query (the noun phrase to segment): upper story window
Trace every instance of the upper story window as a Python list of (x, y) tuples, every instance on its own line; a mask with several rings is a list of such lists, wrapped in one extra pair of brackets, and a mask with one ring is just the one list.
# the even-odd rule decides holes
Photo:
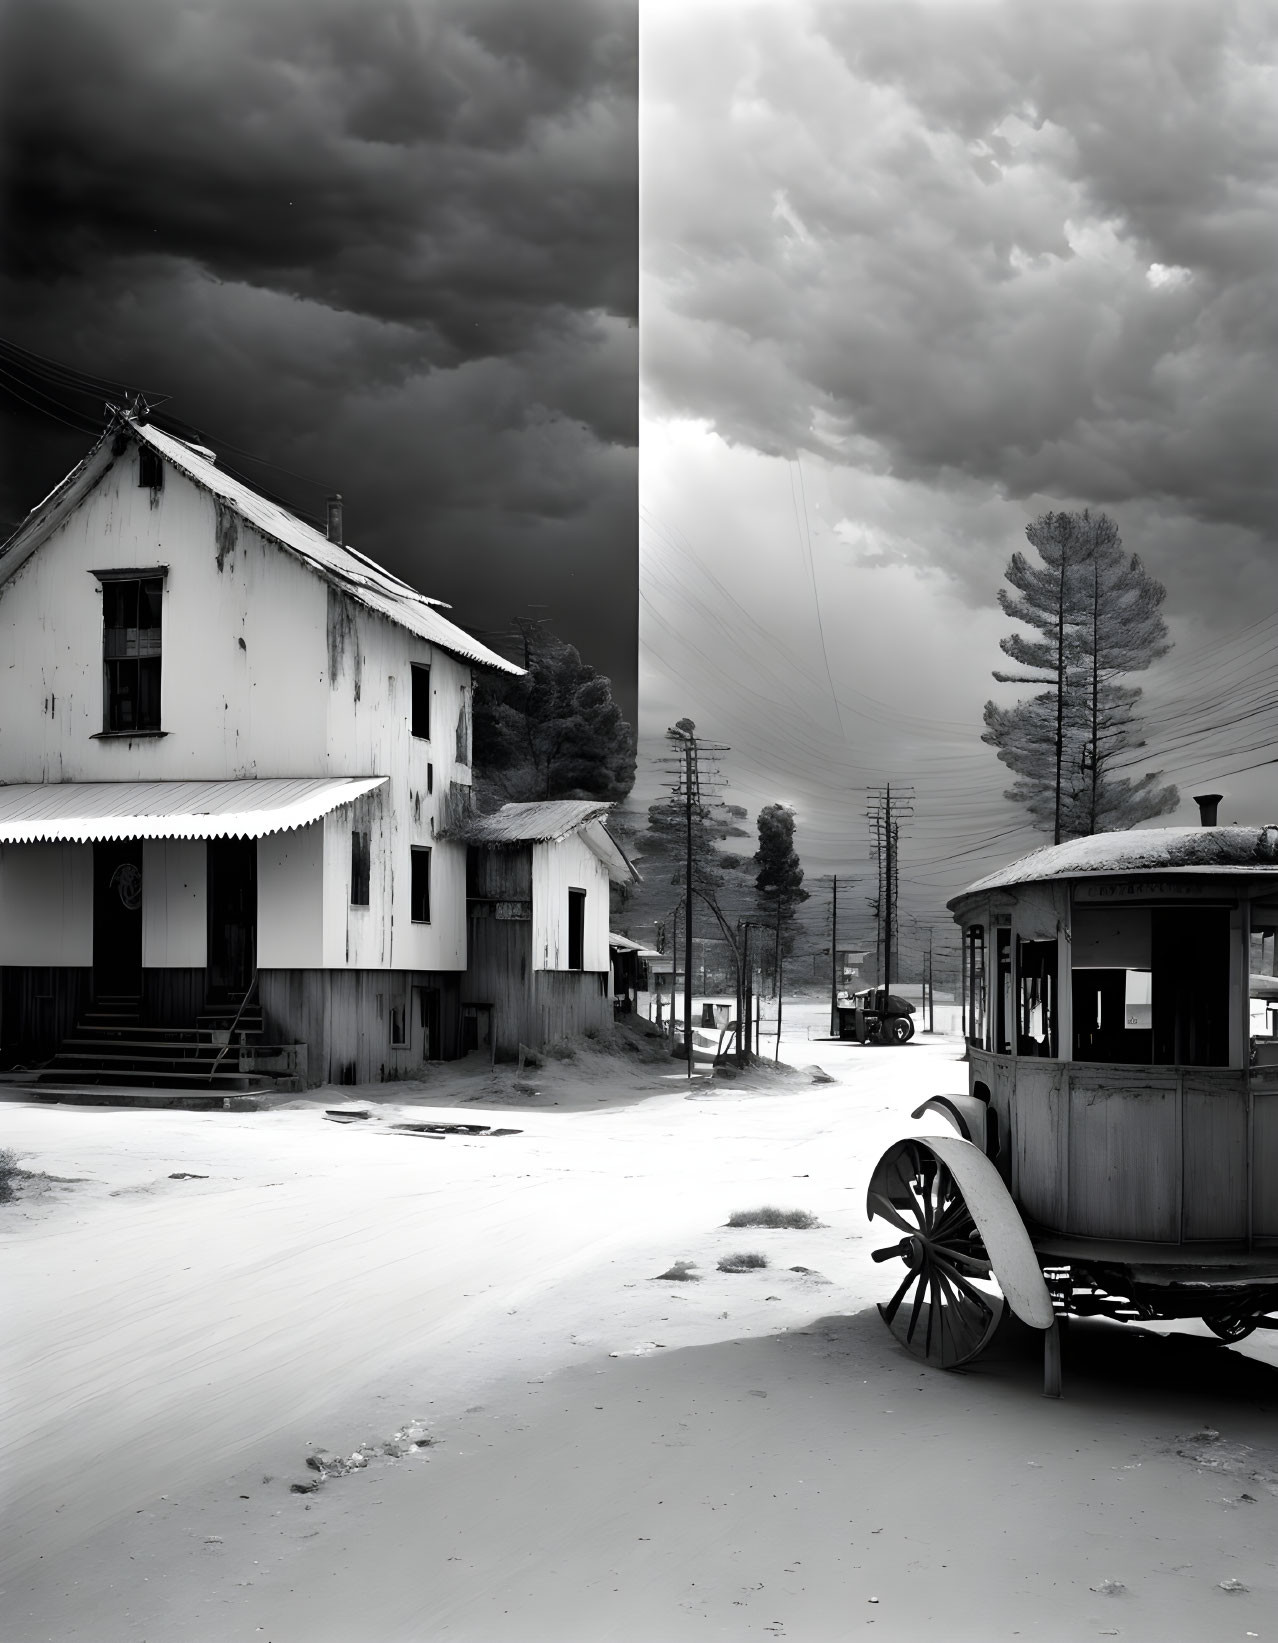
[(430, 739), (431, 671), (429, 666), (411, 664), (412, 693), (411, 710), (411, 731), (413, 738)]
[(158, 490), (163, 486), (163, 461), (157, 452), (145, 447), (139, 447), (138, 486)]
[(431, 915), (430, 874), (431, 848), (412, 846), (411, 851), (410, 901), (410, 918), (413, 923), (429, 923)]
[(104, 646), (104, 732), (118, 734), (160, 731), (161, 717), (162, 612), (164, 577), (162, 573), (115, 576), (99, 572), (102, 583)]
[(370, 835), (367, 830), (357, 829), (352, 831), (351, 874), (351, 905), (367, 907), (370, 903), (370, 888), (371, 866)]

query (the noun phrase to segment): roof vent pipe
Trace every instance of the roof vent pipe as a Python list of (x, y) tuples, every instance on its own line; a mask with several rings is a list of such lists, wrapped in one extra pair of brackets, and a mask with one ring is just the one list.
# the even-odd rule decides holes
[(342, 498), (340, 493), (332, 495), (327, 498), (327, 534), (328, 540), (340, 546), (344, 545), (343, 540), (343, 515)]
[(1217, 823), (1217, 809), (1224, 795), (1217, 794), (1194, 796), (1194, 802), (1198, 805), (1200, 812), (1200, 825), (1204, 827), (1215, 827)]

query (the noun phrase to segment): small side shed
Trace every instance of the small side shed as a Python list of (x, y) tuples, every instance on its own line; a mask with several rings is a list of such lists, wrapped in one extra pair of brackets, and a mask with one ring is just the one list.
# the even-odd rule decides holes
[(611, 805), (594, 801), (558, 800), (508, 805), (489, 815), (472, 815), (459, 824), (453, 835), (467, 844), (468, 963), (462, 991), (462, 1050), (488, 1050), (495, 1059), (514, 1059), (521, 1044), (535, 1048), (562, 1037), (607, 1025), (613, 1018), (608, 920), (610, 883), (637, 882), (638, 874), (605, 825)]

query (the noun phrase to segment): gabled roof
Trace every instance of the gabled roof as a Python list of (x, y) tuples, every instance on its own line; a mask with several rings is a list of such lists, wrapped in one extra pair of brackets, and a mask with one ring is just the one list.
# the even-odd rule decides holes
[(439, 613), (449, 606), (423, 594), (351, 548), (331, 542), (325, 534), (219, 469), (204, 447), (191, 445), (121, 411), (90, 453), (31, 513), (0, 551), (0, 584), (16, 571), (88, 491), (109, 465), (111, 443), (118, 431), (154, 451), (189, 480), (232, 509), (239, 518), (363, 606), (422, 639), (466, 661), (497, 672), (518, 675), (525, 671), (487, 648)]
[(470, 844), (501, 847), (514, 845), (557, 842), (580, 832), (585, 843), (604, 864), (614, 882), (639, 881), (640, 876), (604, 823), (613, 806), (609, 802), (586, 800), (549, 800), (523, 803), (508, 803), (492, 814), (467, 816), (450, 835)]
[(1022, 884), (1053, 880), (1138, 873), (1239, 873), (1278, 868), (1278, 827), (1232, 826), (1213, 827), (1191, 826), (1115, 831), (1042, 847), (972, 884), (947, 904), (952, 909), (972, 895)]

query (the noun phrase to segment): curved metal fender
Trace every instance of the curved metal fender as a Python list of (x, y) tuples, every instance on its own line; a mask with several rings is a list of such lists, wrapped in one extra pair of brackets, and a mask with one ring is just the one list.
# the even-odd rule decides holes
[(1031, 1327), (1047, 1331), (1055, 1321), (1051, 1299), (1029, 1236), (1008, 1191), (994, 1164), (971, 1142), (948, 1136), (912, 1137), (916, 1144), (926, 1145), (952, 1173), (983, 1240), (997, 1282), (1015, 1315)]
[(986, 1126), (987, 1104), (975, 1096), (965, 1094), (936, 1096), (928, 1099), (910, 1114), (915, 1119), (921, 1119), (930, 1109), (939, 1112), (953, 1125), (963, 1139), (973, 1143), (983, 1154), (986, 1150)]

